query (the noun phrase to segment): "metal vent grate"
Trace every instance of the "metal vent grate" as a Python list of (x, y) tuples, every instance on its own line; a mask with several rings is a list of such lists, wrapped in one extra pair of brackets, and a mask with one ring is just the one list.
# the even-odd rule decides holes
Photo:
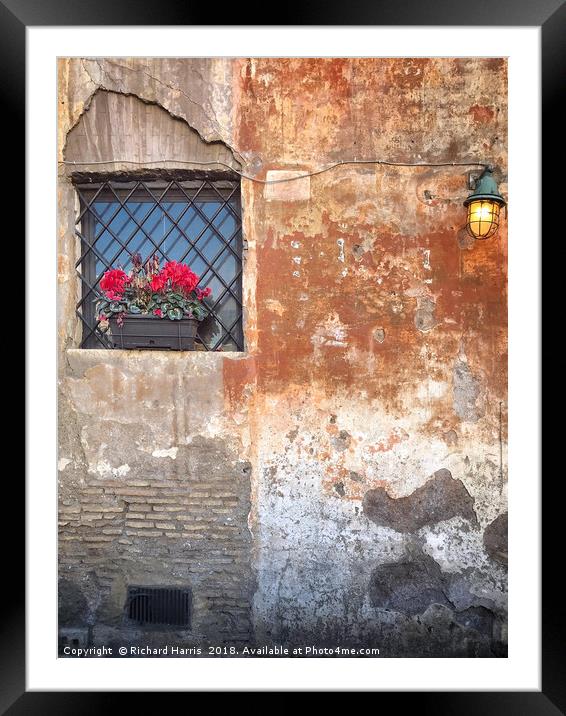
[(177, 588), (130, 586), (128, 589), (126, 607), (126, 615), (129, 620), (140, 625), (163, 625), (190, 628), (191, 606), (191, 590), (187, 588)]
[(210, 287), (213, 295), (208, 303), (209, 316), (201, 325), (197, 338), (205, 350), (244, 350), (242, 323), (242, 230), (239, 180), (194, 180), (106, 181), (84, 184), (74, 181), (80, 202), (76, 233), (81, 242), (81, 254), (75, 265), (82, 287), (82, 295), (76, 306), (76, 313), (83, 325), (82, 348), (109, 348), (110, 344), (95, 315), (95, 300), (99, 293), (99, 282), (106, 270), (119, 267), (126, 271), (131, 270), (133, 254), (140, 254), (143, 261), (156, 254), (162, 264), (171, 260), (189, 264), (200, 279), (200, 288)]

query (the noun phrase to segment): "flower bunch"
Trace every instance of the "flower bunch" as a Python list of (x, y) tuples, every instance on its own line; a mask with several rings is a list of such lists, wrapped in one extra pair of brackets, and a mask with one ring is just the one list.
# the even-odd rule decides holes
[(166, 263), (161, 273), (170, 281), (173, 289), (189, 293), (195, 290), (199, 281), (199, 277), (185, 264), (170, 261)]
[(209, 313), (203, 300), (212, 294), (210, 287), (204, 289), (198, 288), (199, 278), (186, 264), (168, 260), (161, 269), (158, 256), (154, 254), (144, 263), (140, 255), (136, 254), (131, 257), (133, 267), (129, 275), (120, 268), (107, 270), (98, 284), (103, 295), (96, 298), (99, 321), (105, 321), (110, 317), (115, 316), (121, 325), (126, 314), (147, 314), (178, 321), (184, 317), (193, 317), (201, 321)]
[(129, 282), (129, 277), (122, 269), (113, 269), (106, 272), (100, 282), (100, 287), (107, 299), (113, 301), (120, 300), (123, 295), (125, 287)]

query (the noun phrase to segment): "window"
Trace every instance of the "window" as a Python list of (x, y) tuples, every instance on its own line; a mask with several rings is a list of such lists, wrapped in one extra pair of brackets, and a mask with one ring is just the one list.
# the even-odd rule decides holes
[(99, 282), (106, 270), (119, 267), (128, 272), (132, 267), (132, 255), (139, 253), (144, 261), (156, 253), (162, 263), (171, 260), (187, 263), (200, 278), (200, 288), (211, 287), (212, 293), (207, 303), (211, 315), (200, 324), (197, 340), (205, 350), (243, 350), (242, 309), (242, 243), (239, 178), (195, 178), (194, 174), (190, 179), (161, 179), (148, 180), (143, 178), (111, 179), (85, 183), (75, 176), (75, 186), (81, 203), (76, 230), (81, 242), (81, 255), (76, 264), (82, 287), (81, 297), (75, 309), (83, 326), (81, 348), (109, 348), (110, 344), (99, 326), (95, 311)]

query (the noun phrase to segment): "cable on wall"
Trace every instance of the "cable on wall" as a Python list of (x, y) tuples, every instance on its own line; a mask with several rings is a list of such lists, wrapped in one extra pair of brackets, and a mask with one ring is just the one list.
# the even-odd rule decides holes
[(274, 184), (298, 180), (319, 175), (340, 166), (349, 165), (370, 165), (368, 164), (401, 167), (476, 167), (487, 168), (491, 165), (479, 162), (440, 162), (436, 163), (424, 162), (397, 162), (377, 159), (361, 160), (342, 160), (331, 164), (314, 171), (291, 177), (269, 180), (259, 179), (246, 174), (223, 162), (210, 162), (188, 161), (173, 159), (164, 159), (145, 162), (130, 160), (113, 159), (88, 162), (78, 162), (64, 159), (61, 163), (68, 165), (80, 166), (87, 165), (130, 164), (144, 166), (151, 164), (173, 163), (206, 166), (220, 166), (225, 167), (247, 180), (262, 184)]

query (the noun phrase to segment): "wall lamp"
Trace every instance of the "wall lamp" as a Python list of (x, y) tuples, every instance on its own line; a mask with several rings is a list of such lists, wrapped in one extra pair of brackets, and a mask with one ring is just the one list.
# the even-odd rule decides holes
[(475, 187), (473, 193), (468, 196), (464, 202), (467, 209), (467, 216), (466, 229), (473, 238), (484, 240), (489, 238), (497, 232), (499, 225), (500, 209), (506, 205), (504, 198), (500, 195), (497, 184), (492, 175), (494, 170), (490, 167), (486, 167), (482, 173), (475, 181)]

